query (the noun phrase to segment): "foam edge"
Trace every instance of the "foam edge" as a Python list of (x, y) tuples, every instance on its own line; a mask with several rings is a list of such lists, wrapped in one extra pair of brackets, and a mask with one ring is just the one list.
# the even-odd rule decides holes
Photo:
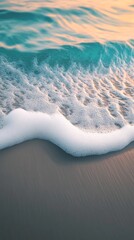
[(85, 131), (71, 124), (64, 116), (59, 113), (49, 115), (45, 113), (37, 112), (32, 112), (26, 111), (22, 109), (15, 109), (6, 116), (5, 117), (5, 122), (4, 126), (0, 131), (0, 149), (3, 149), (25, 141), (37, 138), (47, 140), (55, 144), (68, 153), (76, 157), (91, 155), (95, 155), (104, 154), (109, 152), (121, 150), (131, 142), (134, 141), (134, 126), (127, 125), (120, 129), (111, 132), (105, 133), (93, 133)]

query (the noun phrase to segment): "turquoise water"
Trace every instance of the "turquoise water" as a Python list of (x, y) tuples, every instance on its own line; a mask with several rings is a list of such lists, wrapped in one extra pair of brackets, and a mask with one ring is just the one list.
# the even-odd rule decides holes
[(120, 128), (127, 124), (134, 125), (134, 8), (133, 1), (123, 1), (119, 0), (115, 1), (60, 1), (20, 1), (10, 0), (8, 1), (0, 1), (0, 121), (3, 125), (3, 120), (6, 114), (19, 107), (29, 111), (38, 111), (50, 113), (59, 112), (75, 125), (97, 131), (108, 131), (116, 128)]
[(0, 29), (0, 46), (9, 49), (14, 49), (25, 52), (37, 52), (41, 50), (53, 48), (60, 48), (66, 45), (73, 45), (84, 43), (98, 42), (115, 41), (131, 41), (134, 37), (134, 8), (133, 1), (123, 1), (119, 0), (115, 1), (96, 1), (76, 1), (72, 0), (68, 1), (55, 0), (51, 1), (17, 1), (11, 0), (5, 1), (0, 1), (0, 20), (1, 24)]

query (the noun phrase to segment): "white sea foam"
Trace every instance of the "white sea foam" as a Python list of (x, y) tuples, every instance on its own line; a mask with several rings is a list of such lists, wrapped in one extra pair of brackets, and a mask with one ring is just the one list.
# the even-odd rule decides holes
[(5, 117), (4, 127), (0, 131), (0, 149), (2, 149), (22, 142), (28, 140), (36, 138), (48, 140), (55, 144), (61, 148), (68, 153), (74, 156), (84, 156), (98, 154), (104, 154), (112, 151), (116, 151), (121, 149), (128, 145), (130, 142), (134, 141), (134, 126), (127, 125), (121, 128), (111, 132), (107, 133), (96, 133), (88, 132), (77, 127), (71, 124), (64, 116), (59, 113), (54, 114), (50, 115), (45, 113), (37, 112), (29, 112), (22, 109), (15, 109)]
[(0, 116), (8, 113), (16, 108), (22, 108), (28, 111), (34, 111), (47, 112), (48, 114), (53, 113), (58, 110), (63, 115), (73, 124), (79, 126), (79, 127), (101, 132), (110, 131), (124, 126), (128, 124), (134, 124), (134, 77), (133, 71), (134, 59), (128, 65), (123, 61), (117, 66), (113, 64), (110, 68), (105, 68), (100, 62), (93, 72), (77, 65), (71, 65), (69, 69), (65, 71), (63, 67), (56, 66), (52, 68), (44, 62), (39, 64), (35, 61), (32, 68), (28, 72), (15, 64), (1, 58), (0, 62), (1, 66), (0, 71), (0, 107), (1, 109)]

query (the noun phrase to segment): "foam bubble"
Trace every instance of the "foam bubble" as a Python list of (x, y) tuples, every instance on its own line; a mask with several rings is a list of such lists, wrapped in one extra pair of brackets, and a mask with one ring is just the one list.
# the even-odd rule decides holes
[(134, 141), (134, 126), (127, 125), (117, 130), (107, 133), (97, 133), (87, 132), (71, 124), (64, 116), (59, 113), (54, 114), (50, 115), (45, 113), (37, 112), (29, 112), (22, 109), (17, 109), (9, 113), (5, 118), (5, 123), (4, 127), (0, 131), (0, 149), (2, 149), (22, 142), (28, 140), (36, 138), (48, 140), (55, 144), (61, 148), (68, 153), (74, 156), (84, 156), (98, 154), (104, 154), (112, 151), (116, 151), (121, 149), (128, 145), (130, 142)]

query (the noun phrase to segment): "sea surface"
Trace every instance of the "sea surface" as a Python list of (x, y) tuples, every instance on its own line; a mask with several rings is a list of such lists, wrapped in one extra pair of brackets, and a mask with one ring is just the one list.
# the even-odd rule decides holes
[[(1, 134), (0, 149), (9, 145), (8, 141), (7, 130), (11, 125), (13, 138), (12, 144), (18, 143), (15, 125), (17, 123), (21, 127), (23, 123), (22, 119), (28, 119), (27, 115), (23, 116), (14, 110), (19, 108), (25, 110), (30, 114), (31, 111), (44, 113), (52, 118), (53, 114), (58, 114), (59, 118), (65, 116), (65, 125), (59, 131), (66, 132), (66, 121), (70, 123), (85, 133), (106, 134), (110, 132), (117, 131), (125, 128), (125, 131), (119, 131), (118, 135), (123, 133), (127, 136), (120, 148), (134, 140), (134, 0), (108, 0), (99, 1), (77, 0), (62, 1), (64, 0), (34, 1), (0, 0), (0, 120)], [(33, 136), (30, 129), (29, 137), (22, 137), (22, 141), (36, 136), (39, 137), (39, 132)], [(31, 125), (35, 128), (34, 120), (30, 116), (29, 120)], [(111, 138), (111, 147), (108, 151), (117, 149), (112, 147), (113, 138)], [(17, 122), (20, 115), (22, 116), (21, 125)], [(57, 139), (54, 135), (53, 143), (57, 143)], [(86, 151), (85, 155), (91, 153)], [(46, 139), (52, 139), (50, 136)], [(42, 128), (44, 128), (43, 124), (41, 123)]]

